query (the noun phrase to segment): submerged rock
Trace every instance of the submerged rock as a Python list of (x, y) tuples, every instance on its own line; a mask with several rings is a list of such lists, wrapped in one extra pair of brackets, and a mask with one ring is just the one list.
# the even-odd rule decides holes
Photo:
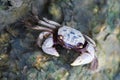
[[(0, 37), (0, 80), (9, 80), (7, 79), (14, 80), (118, 80), (120, 76), (120, 57), (119, 59), (120, 53), (120, 29), (119, 6), (119, 0), (113, 1), (115, 0), (1, 0), (0, 3)], [(89, 64), (81, 66), (74, 67), (70, 66), (70, 63), (74, 60), (76, 56), (76, 52), (72, 51), (68, 51), (65, 49), (59, 46), (57, 47), (59, 54), (60, 52), (60, 56), (59, 58), (45, 54), (42, 50), (42, 49), (37, 46), (36, 41), (38, 36), (41, 31), (37, 31), (26, 28), (23, 21), (18, 19), (23, 17), (27, 19), (32, 12), (33, 15), (37, 15), (40, 19), (44, 17), (61, 23), (61, 24), (69, 26), (79, 30), (84, 34), (86, 34), (92, 38), (93, 39), (94, 39), (97, 45), (97, 52), (96, 52), (99, 62), (99, 66), (97, 70), (93, 71), (92, 71), (88, 68)]]

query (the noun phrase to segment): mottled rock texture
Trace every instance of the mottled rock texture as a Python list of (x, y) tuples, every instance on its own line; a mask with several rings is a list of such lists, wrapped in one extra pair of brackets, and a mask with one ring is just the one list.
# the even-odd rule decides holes
[[(120, 4), (119, 6), (120, 2), (119, 0), (0, 0), (0, 80), (119, 80), (120, 78)], [(48, 19), (56, 21), (63, 25), (66, 25), (74, 28), (89, 36), (93, 39), (94, 39), (97, 45), (97, 52), (96, 52), (99, 62), (99, 66), (97, 70), (93, 71), (92, 71), (88, 68), (89, 64), (87, 65), (74, 67), (70, 66), (70, 63), (77, 57), (76, 52), (72, 51), (69, 51), (59, 46), (57, 47), (59, 54), (60, 52), (60, 56), (59, 58), (45, 54), (42, 50), (42, 49), (37, 46), (36, 41), (38, 36), (41, 31), (31, 30), (33, 29), (26, 28), (24, 24), (24, 20), (32, 16), (30, 14), (38, 15), (41, 20), (44, 17), (48, 18)]]

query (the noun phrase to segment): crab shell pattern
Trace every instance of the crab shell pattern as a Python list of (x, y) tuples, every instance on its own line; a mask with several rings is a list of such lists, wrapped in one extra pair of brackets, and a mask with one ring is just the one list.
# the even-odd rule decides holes
[[(47, 19), (45, 18), (42, 19), (44, 20), (39, 20), (37, 17), (38, 20), (38, 24), (41, 24), (39, 25), (35, 25), (33, 26), (29, 25), (28, 27), (32, 26), (30, 27), (33, 29), (40, 30), (42, 31), (39, 36), (37, 42), (38, 46), (42, 48), (43, 51), (47, 54), (52, 55), (58, 57), (60, 56), (55, 47), (54, 46), (54, 45), (58, 45), (58, 44), (64, 47), (64, 48), (73, 50), (77, 52), (78, 53), (80, 53), (80, 56), (77, 57), (75, 61), (74, 60), (72, 64), (71, 62), (71, 66), (75, 66), (82, 65), (86, 64), (91, 63), (90, 68), (92, 69), (96, 69), (98, 66), (98, 61), (96, 56), (95, 53), (96, 44), (95, 43), (91, 38), (86, 35), (83, 34), (79, 31), (73, 28), (66, 26), (62, 26), (58, 23)], [(44, 42), (43, 39), (45, 38), (46, 38)], [(43, 26), (39, 26), (41, 25), (42, 25)], [(44, 26), (46, 27), (41, 27)]]

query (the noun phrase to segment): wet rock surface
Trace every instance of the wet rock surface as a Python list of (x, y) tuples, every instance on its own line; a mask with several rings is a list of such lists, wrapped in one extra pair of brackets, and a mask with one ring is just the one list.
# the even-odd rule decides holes
[[(118, 0), (0, 0), (0, 80), (119, 80), (120, 76), (120, 21), (120, 1)], [(36, 42), (38, 36), (41, 31), (39, 31), (33, 30), (24, 26), (23, 20), (29, 18), (31, 13), (38, 15), (41, 20), (44, 16), (45, 17), (51, 20), (59, 22), (60, 24), (69, 26), (79, 30), (84, 34), (85, 34), (89, 36), (93, 39), (94, 39), (97, 45), (97, 52), (96, 52), (99, 62), (99, 66), (97, 70), (93, 71), (92, 71), (88, 68), (89, 64), (83, 66), (71, 67), (70, 64), (78, 55), (73, 51), (69, 51), (65, 49), (60, 46), (57, 47), (59, 54), (60, 52), (60, 56), (59, 58), (45, 54), (42, 50), (43, 49), (39, 48)]]

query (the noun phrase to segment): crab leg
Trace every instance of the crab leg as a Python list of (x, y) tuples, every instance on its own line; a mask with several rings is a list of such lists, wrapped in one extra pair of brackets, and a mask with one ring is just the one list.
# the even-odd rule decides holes
[(39, 21), (38, 23), (47, 27), (52, 28), (56, 28), (56, 26), (48, 23), (44, 21), (40, 20)]
[(57, 57), (59, 57), (59, 53), (57, 51), (53, 46), (54, 44), (53, 39), (54, 38), (50, 37), (46, 39), (42, 46), (42, 50), (47, 54), (53, 55)]
[(74, 66), (82, 65), (90, 63), (94, 60), (95, 56), (95, 50), (92, 44), (89, 44), (87, 47), (87, 52), (82, 52), (82, 54), (78, 57), (77, 58), (71, 65)]
[(31, 27), (32, 29), (45, 31), (52, 32), (52, 29), (47, 28), (40, 26), (36, 25), (38, 26)]
[(40, 47), (42, 47), (42, 43), (44, 38), (47, 38), (50, 34), (50, 32), (41, 32), (39, 36), (37, 41), (37, 45)]
[(43, 18), (43, 20), (50, 24), (57, 26), (62, 26), (60, 24), (54, 21), (48, 20), (47, 18)]
[(96, 45), (94, 41), (89, 37), (86, 35), (84, 35), (85, 39), (90, 43), (94, 45), (95, 48), (96, 46)]
[(43, 18), (44, 21), (40, 20), (39, 21), (38, 23), (42, 25), (46, 26), (50, 28), (56, 28), (58, 26), (62, 26), (60, 24), (54, 21), (48, 20), (47, 18)]

